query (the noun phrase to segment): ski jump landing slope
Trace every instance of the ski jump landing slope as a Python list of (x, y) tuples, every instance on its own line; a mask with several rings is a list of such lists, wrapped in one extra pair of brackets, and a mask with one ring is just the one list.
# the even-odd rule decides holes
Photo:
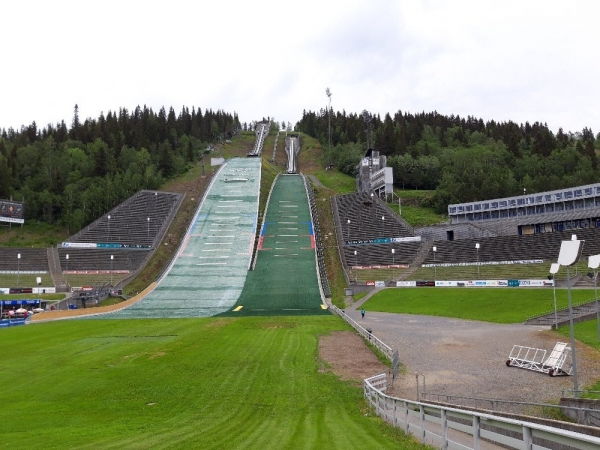
[(317, 270), (314, 230), (304, 179), (301, 175), (283, 175), (278, 177), (271, 194), (259, 240), (255, 267), (248, 275), (243, 291), (235, 307), (223, 315), (232, 316), (310, 315), (330, 314), (322, 299)]
[(109, 318), (151, 318), (208, 317), (227, 311), (236, 303), (243, 289), (250, 264), (257, 223), (260, 186), (261, 158), (236, 158), (228, 161), (215, 176), (193, 220), (176, 257), (153, 291), (136, 304), (104, 317)]

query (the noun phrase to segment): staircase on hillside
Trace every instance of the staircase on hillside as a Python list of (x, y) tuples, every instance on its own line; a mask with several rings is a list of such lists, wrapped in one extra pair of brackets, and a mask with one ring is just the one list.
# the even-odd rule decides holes
[(396, 278), (399, 280), (404, 280), (418, 270), (425, 260), (433, 244), (433, 239), (428, 239), (423, 241), (419, 250), (412, 263), (408, 269), (402, 273)]
[(62, 272), (59, 259), (58, 251), (56, 247), (48, 247), (47, 252), (48, 262), (50, 274), (53, 280), (57, 292), (68, 292), (68, 285), (66, 280)]
[[(596, 303), (594, 299), (593, 301), (578, 305), (573, 306), (573, 315), (574, 323), (576, 323), (596, 319)], [(528, 319), (524, 324), (531, 325), (540, 325), (553, 326), (555, 321), (555, 316), (553, 310), (552, 312)], [(568, 308), (557, 311), (557, 316), (558, 326), (569, 323), (569, 312)]]

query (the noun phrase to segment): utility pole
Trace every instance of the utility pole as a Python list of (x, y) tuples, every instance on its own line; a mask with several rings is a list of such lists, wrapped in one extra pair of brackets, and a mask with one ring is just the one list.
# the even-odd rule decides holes
[(331, 150), (332, 143), (331, 140), (331, 96), (332, 94), (329, 88), (327, 86), (326, 91), (326, 95), (328, 96), (329, 100), (329, 107), (328, 111), (329, 121), (329, 128), (328, 126), (329, 134), (329, 149)]

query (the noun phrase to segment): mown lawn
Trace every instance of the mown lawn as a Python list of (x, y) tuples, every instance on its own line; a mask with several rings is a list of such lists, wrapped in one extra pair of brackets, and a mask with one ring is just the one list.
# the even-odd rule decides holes
[[(385, 289), (371, 297), (364, 305), (365, 309), (373, 311), (438, 316), (502, 323), (515, 323), (524, 322), (527, 318), (554, 310), (553, 289), (517, 288), (423, 288), (399, 288)], [(574, 304), (588, 301), (594, 298), (594, 291), (583, 289), (571, 289), (572, 299)], [(568, 306), (567, 289), (556, 289), (557, 307), (563, 308)]]
[(318, 358), (318, 337), (334, 330), (347, 329), (344, 322), (334, 316), (271, 318), (142, 320), (77, 320), (31, 325), (1, 330), (4, 349), (11, 349), (0, 366), (0, 384), (4, 387), (0, 419), (3, 424), (3, 443), (7, 448), (42, 449), (82, 448), (87, 449), (163, 449), (167, 448), (198, 449), (283, 449), (287, 448), (336, 449), (425, 448), (386, 425), (365, 408), (360, 383), (340, 382)]

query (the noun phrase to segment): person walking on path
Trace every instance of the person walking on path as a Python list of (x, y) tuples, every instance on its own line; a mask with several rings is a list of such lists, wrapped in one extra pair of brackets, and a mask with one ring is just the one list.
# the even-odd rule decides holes
[(361, 310), (361, 316), (363, 320), (365, 316), (365, 310), (363, 307)]

